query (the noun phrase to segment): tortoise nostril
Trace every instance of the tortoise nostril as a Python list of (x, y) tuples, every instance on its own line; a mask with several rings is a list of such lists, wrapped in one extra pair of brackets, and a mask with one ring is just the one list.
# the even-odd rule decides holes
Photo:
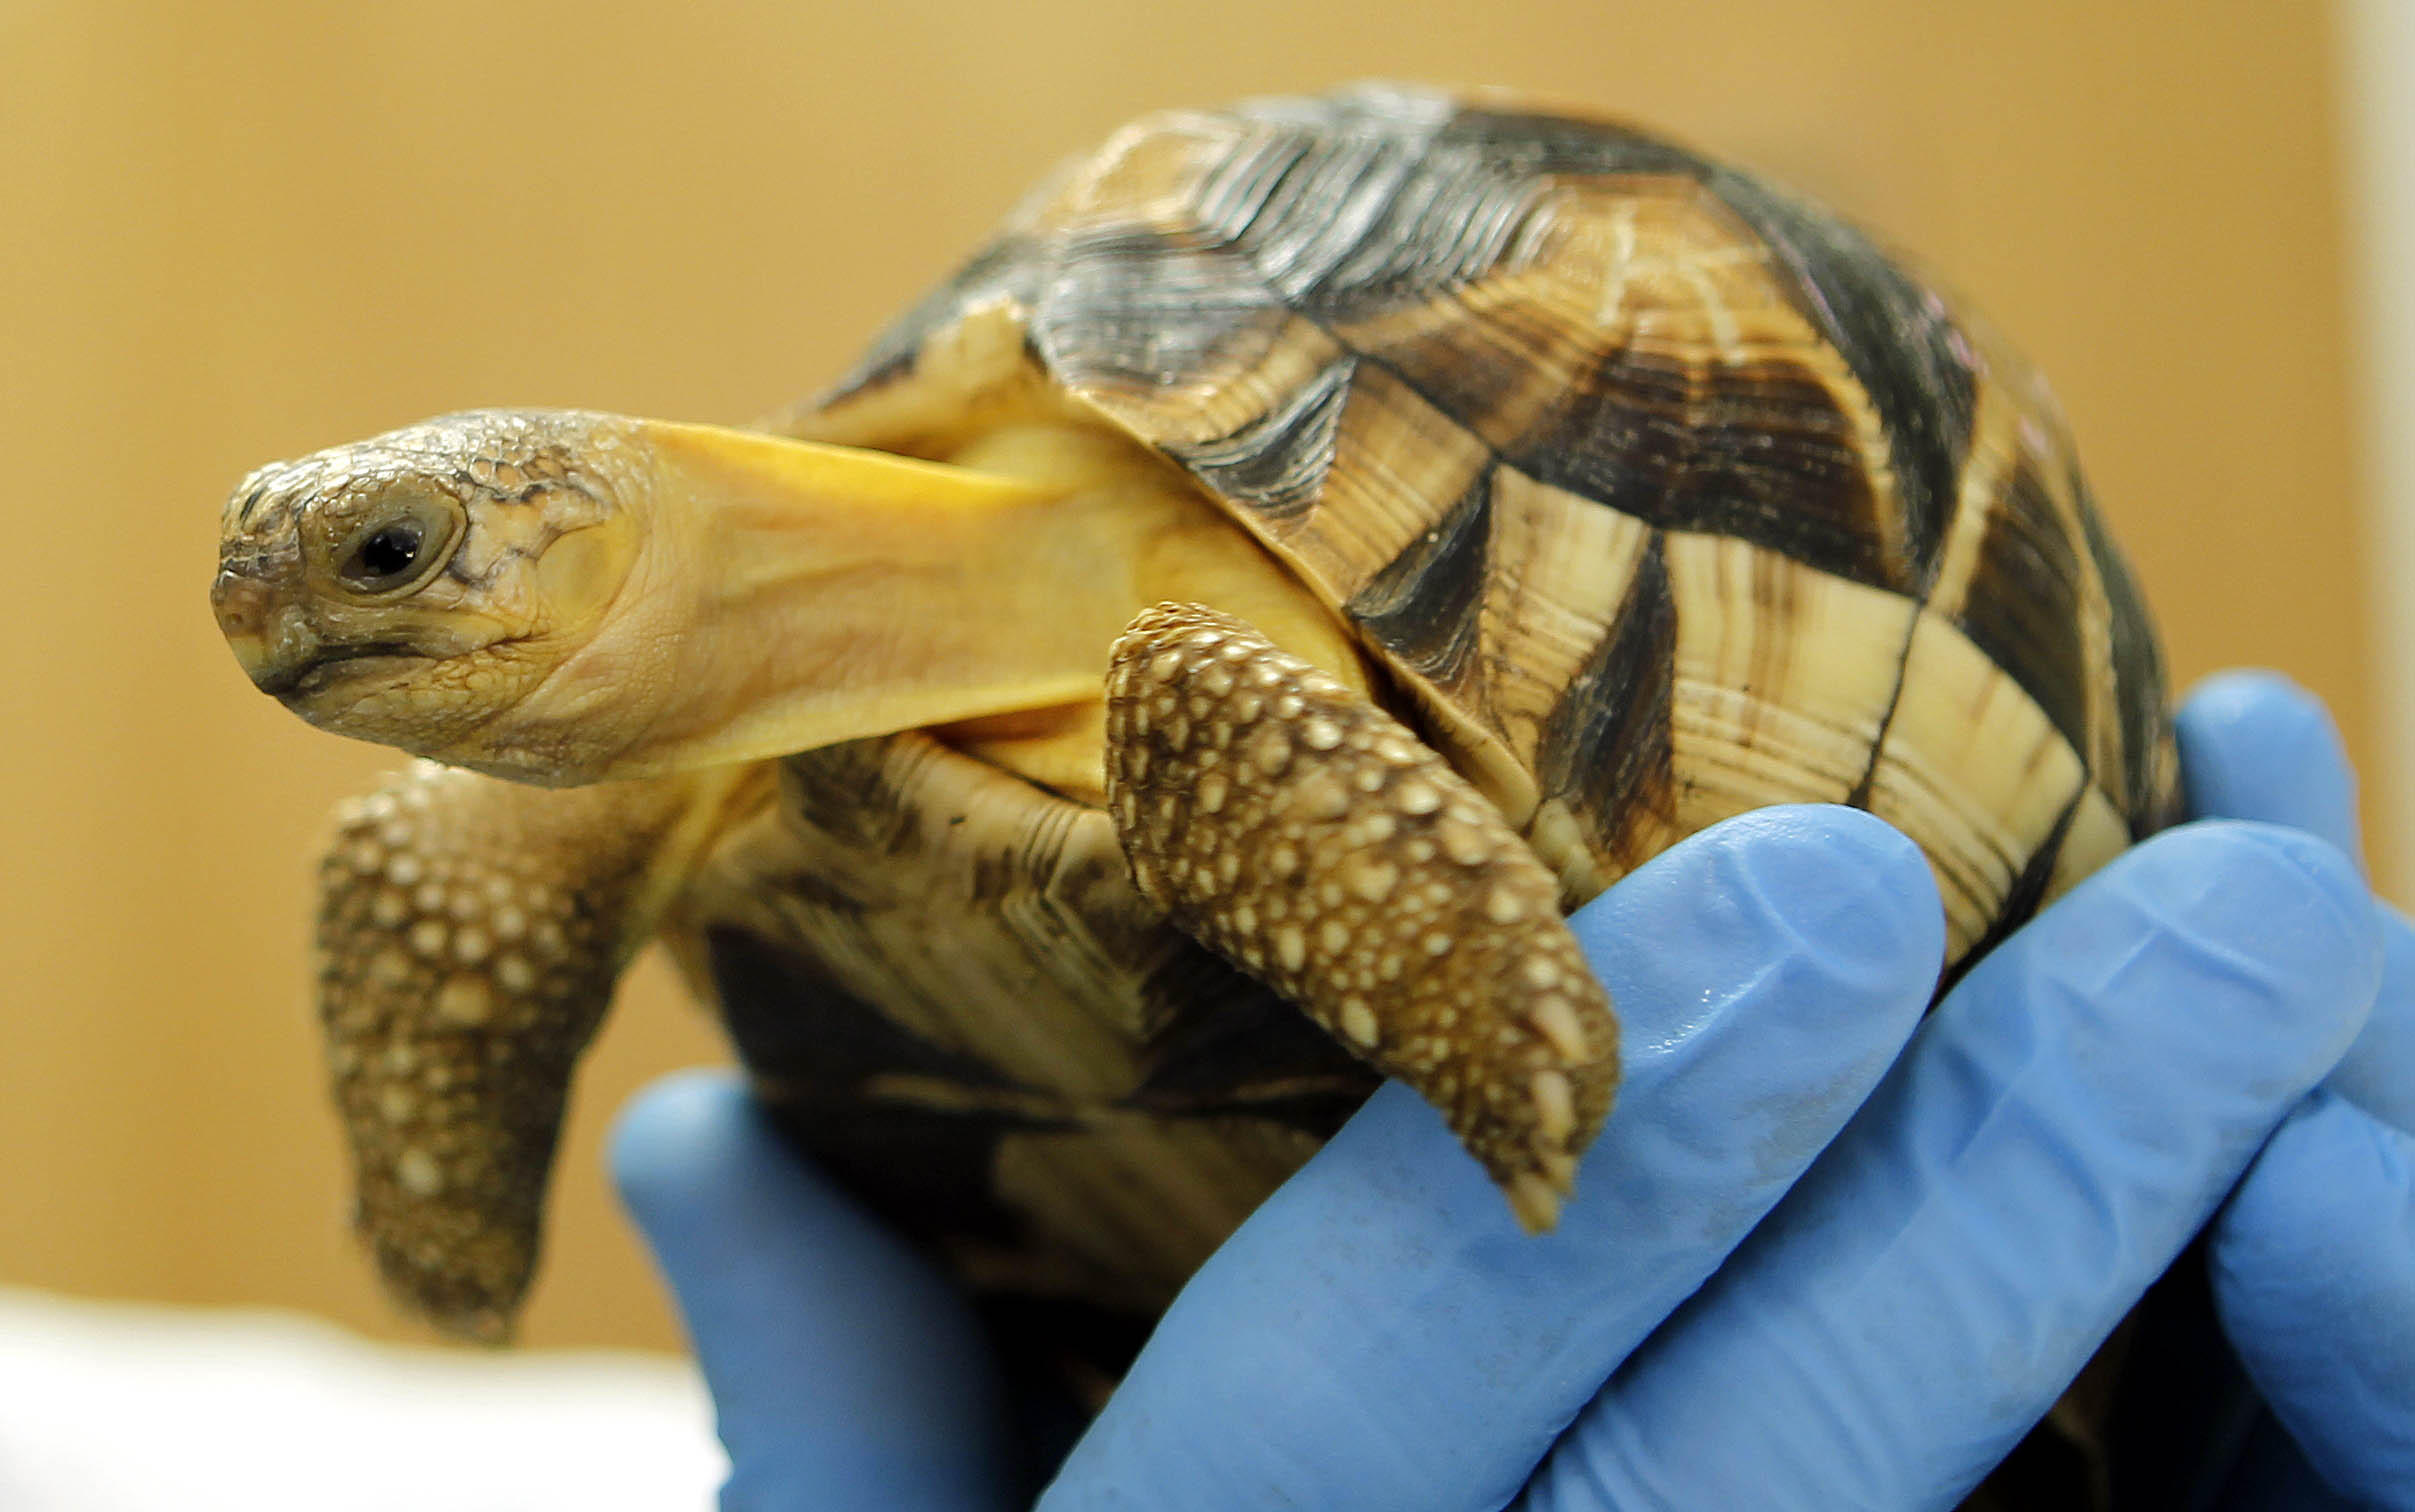
[(229, 569), (222, 569), (217, 575), (211, 588), (211, 604), (221, 630), (228, 638), (263, 636), (267, 627), (271, 596), (268, 589), (258, 581)]

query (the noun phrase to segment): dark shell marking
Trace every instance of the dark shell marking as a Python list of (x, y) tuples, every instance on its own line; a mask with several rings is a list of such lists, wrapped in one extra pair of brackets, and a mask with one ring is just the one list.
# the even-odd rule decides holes
[[(959, 277), (911, 311), (832, 394), (781, 422), (799, 434), (941, 456), (994, 413), (1064, 404), (1130, 432), (1185, 470), (1349, 622), (1386, 677), (1389, 706), (1523, 833), (1573, 904), (1704, 824), (1774, 801), (1832, 800), (1870, 807), (1924, 846), (1946, 898), (1952, 954), (1965, 959), (2176, 810), (2178, 780), (2161, 672), (2145, 610), (2093, 511), (2055, 403), (2024, 363), (1845, 224), (1732, 170), (1624, 126), (1374, 89), (1141, 121), (1043, 188)], [(1113, 845), (1104, 818), (914, 737), (792, 759), (794, 780), (846, 778), (851, 796), (790, 792), (779, 868), (728, 870), (699, 908), (757, 943), (717, 949), (742, 1046), (777, 1095), (808, 1054), (762, 1057), (743, 1026), (773, 1011), (728, 968), (767, 940), (846, 985), (856, 1004), (1021, 1085), (1012, 1113), (986, 1077), (858, 1078), (829, 1115), (788, 1103), (807, 1142), (835, 1150), (833, 1123), (869, 1103), (959, 1127), (952, 1172), (934, 1190), (991, 1192), (958, 1242), (939, 1196), (920, 1225), (983, 1285), (1145, 1303), (1309, 1149), (1365, 1085), (1265, 1029), (1264, 994), (1164, 927), (1124, 880), (1067, 905), (1057, 869)], [(1013, 1029), (974, 1027), (911, 951), (937, 939), (990, 980)], [(799, 858), (912, 876), (944, 853), (941, 884), (837, 901), (815, 897)], [(1022, 858), (1000, 869), (930, 813), (980, 785), (1024, 835), (985, 842)], [(1033, 1150), (1073, 1160), (1080, 1198), (1124, 1228), (1037, 1193)], [(1318, 1087), (1317, 1118), (1285, 1125), (1242, 1093), (1286, 1084)], [(883, 804), (911, 859), (847, 832), (854, 803)], [(1178, 1071), (1209, 1113), (1144, 1110), (1140, 1088)], [(856, 1139), (840, 1161), (868, 1191), (896, 1190), (896, 1167)], [(1168, 1023), (1253, 1025), (1195, 1058)], [(1005, 340), (1007, 375), (971, 380), (966, 346)], [(1124, 965), (1064, 967), (1066, 941), (1116, 954)], [(1040, 1107), (1074, 1133), (1007, 1127)]]

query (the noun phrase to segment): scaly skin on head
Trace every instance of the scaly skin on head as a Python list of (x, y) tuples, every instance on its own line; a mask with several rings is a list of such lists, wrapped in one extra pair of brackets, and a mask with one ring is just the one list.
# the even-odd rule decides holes
[(234, 652), (256, 684), (315, 725), (419, 753), (542, 781), (567, 776), (582, 753), (538, 748), (540, 732), (513, 731), (521, 750), (486, 733), (498, 713), (530, 697), (602, 628), (644, 545), (643, 516), (624, 501), (644, 496), (647, 461), (625, 421), (576, 413), (478, 412), (451, 416), (257, 471), (238, 485), (226, 508), (213, 605)]

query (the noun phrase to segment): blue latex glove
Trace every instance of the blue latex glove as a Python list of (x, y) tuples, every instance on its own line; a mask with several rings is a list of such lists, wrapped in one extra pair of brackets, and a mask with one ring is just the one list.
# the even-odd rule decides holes
[[(2261, 1211), (2264, 1187), (2303, 1208), (2309, 1193), (2275, 1162), (2350, 1112), (2373, 1150), (2398, 1137), (2346, 1100), (2351, 1087), (2408, 1088), (2404, 1038), (2370, 1030), (2331, 1094), (2307, 1098), (2363, 1026), (2381, 975), (2380, 930), (2362, 883), (2331, 845), (2264, 825), (2197, 825), (2138, 849), (1998, 950), (1923, 1024), (1941, 933), (1925, 865), (1899, 835), (1850, 810), (1788, 809), (1744, 817), (1670, 851), (1577, 916), (1578, 932), (1625, 1018), (1627, 1085), (1557, 1234), (1530, 1241), (1427, 1107), (1388, 1087), (1203, 1267), (1045, 1497), (1047, 1507), (1501, 1507), (1944, 1504), (2005, 1453), (2255, 1160), (2216, 1233), (2224, 1316), (2279, 1414), (2337, 1484), (2398, 1490), (2415, 1403), (2403, 1351), (2415, 1250), (2404, 1148), (2317, 1213)], [(1004, 1506), (1015, 1468), (973, 1324), (943, 1285), (785, 1153), (727, 1078), (682, 1078), (649, 1092), (625, 1119), (614, 1153), (625, 1191), (685, 1307), (736, 1468), (725, 1506)], [(2224, 684), (2215, 716), (2192, 708), (2192, 776), (2215, 801), (2345, 837), (2349, 801), (2308, 801), (2308, 772), (2274, 769), (2261, 735), (2304, 702), (2270, 684)], [(2347, 792), (2337, 755), (2282, 752), (2327, 763), (2313, 789)]]
[[(2309, 1507), (2306, 1485), (2274, 1470), (2302, 1452), (2330, 1488), (2376, 1506), (2415, 1506), (2415, 930), (2397, 910), (2380, 904), (2386, 962), (2382, 990), (2363, 1030), (2320, 1090), (2293, 1111), (2258, 1156), (2212, 1229), (2211, 1262), (2216, 1303), (2226, 1333), (2287, 1435), (2242, 1470), (2270, 1493), (2260, 1505)], [(2319, 704), (2276, 676), (2232, 673), (2202, 687), (2181, 714), (2186, 783), (2201, 810), (2288, 824), (2320, 836), (2350, 856), (2360, 854), (2354, 785), (2335, 730)]]

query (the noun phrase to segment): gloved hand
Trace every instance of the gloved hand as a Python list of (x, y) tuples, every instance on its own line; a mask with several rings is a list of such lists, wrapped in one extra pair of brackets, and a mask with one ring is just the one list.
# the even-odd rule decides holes
[[(1556, 1234), (1528, 1240), (1426, 1106), (1388, 1087), (1202, 1268), (1046, 1495), (1045, 1507), (1498, 1507), (1943, 1504), (2000, 1458), (2255, 1161), (2215, 1234), (2224, 1318), (2284, 1422), (2334, 1482), (2382, 1495), (2404, 1487), (2415, 1405), (2405, 1353), (2415, 1281), (2407, 1150), (2386, 1095), (2409, 1096), (2405, 1000), (2415, 996), (2415, 940), (2394, 920), (2389, 1012), (2326, 1091), (2307, 1098), (2363, 1027), (2383, 971), (2374, 905), (2331, 844), (2264, 825), (2196, 825), (2137, 849), (1997, 950), (1923, 1023), (1940, 947), (1939, 910), (1921, 858), (1883, 824), (1844, 809), (1787, 809), (1733, 820), (1656, 860), (1577, 916), (1578, 932), (1623, 1014), (1628, 1080)], [(736, 1467), (724, 1505), (1006, 1506), (1014, 1462), (973, 1321), (945, 1285), (786, 1153), (728, 1078), (686, 1077), (650, 1091), (625, 1118), (614, 1151), (624, 1190), (682, 1301)], [(2347, 839), (2344, 766), (2270, 730), (2320, 725), (2295, 696), (2267, 685), (2223, 684), (2189, 721), (2191, 777), (2210, 800)], [(2328, 1169), (2343, 1139), (2366, 1160), (2345, 1178)], [(2317, 1197), (2293, 1172), (2322, 1161)]]
[[(2379, 904), (2386, 961), (2381, 992), (2364, 1029), (2320, 1089), (2294, 1109), (2262, 1150), (2212, 1227), (2210, 1259), (2215, 1300), (2224, 1329), (2286, 1435), (2266, 1435), (2241, 1467), (2233, 1506), (2315, 1507), (2324, 1486), (2371, 1506), (2415, 1507), (2415, 930), (2398, 910)], [(2290, 825), (2325, 839), (2351, 857), (2360, 854), (2354, 785), (2335, 731), (2320, 705), (2276, 676), (2238, 673), (2211, 680), (2186, 705), (2179, 720), (2187, 785), (2199, 810)], [(2300, 1469), (2302, 1454), (2321, 1479), (2311, 1484)]]

